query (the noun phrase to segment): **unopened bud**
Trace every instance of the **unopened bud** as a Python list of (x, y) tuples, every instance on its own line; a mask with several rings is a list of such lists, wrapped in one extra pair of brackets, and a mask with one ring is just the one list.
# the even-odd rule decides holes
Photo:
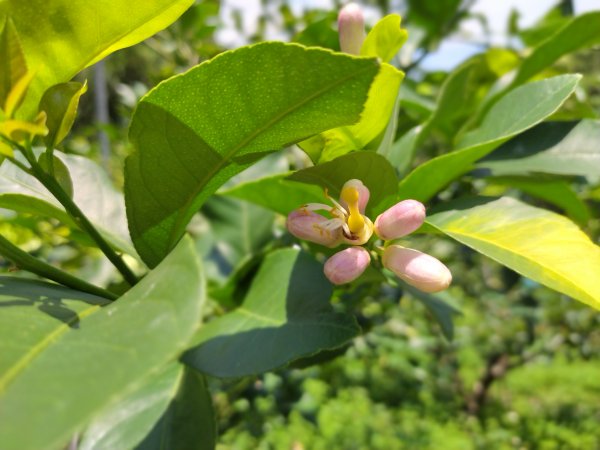
[(329, 227), (332, 221), (318, 214), (308, 210), (300, 208), (291, 212), (288, 216), (287, 221), (287, 227), (290, 233), (299, 238), (305, 240), (329, 247), (334, 247), (339, 244), (342, 237), (342, 230), (341, 225), (337, 227)]
[(370, 255), (363, 247), (351, 247), (336, 253), (327, 260), (324, 266), (324, 272), (327, 278), (334, 284), (338, 285), (351, 282), (358, 278), (365, 270), (368, 266), (370, 262)]
[(350, 54), (359, 55), (361, 50), (362, 45), (365, 38), (364, 23), (364, 18), (363, 13), (359, 5), (355, 3), (349, 3), (340, 10), (338, 17), (338, 22), (339, 38), (341, 51)]
[(393, 240), (408, 235), (417, 229), (423, 224), (426, 214), (424, 205), (416, 200), (404, 200), (391, 207), (377, 217), (374, 224), (376, 234), (382, 239), (387, 240)]
[(349, 206), (345, 199), (343, 194), (347, 188), (353, 187), (357, 190), (358, 194), (358, 207), (361, 214), (364, 214), (366, 207), (370, 197), (370, 191), (361, 181), (357, 179), (349, 179), (343, 186), (341, 190), (342, 194), (340, 198), (340, 203), (347, 211), (349, 208)]
[(420, 290), (427, 293), (433, 293), (446, 289), (450, 284), (452, 280), (452, 276), (448, 268), (440, 261), (433, 257), (413, 249), (405, 248), (398, 245), (393, 245), (386, 248), (383, 255), (383, 266), (395, 273), (400, 279)]

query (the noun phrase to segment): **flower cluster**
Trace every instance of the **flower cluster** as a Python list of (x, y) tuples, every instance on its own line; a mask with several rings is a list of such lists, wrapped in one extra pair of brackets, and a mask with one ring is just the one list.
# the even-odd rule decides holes
[[(288, 215), (287, 228), (295, 237), (332, 248), (344, 243), (351, 246), (336, 253), (327, 260), (324, 267), (325, 274), (331, 282), (338, 285), (351, 282), (360, 276), (370, 264), (371, 257), (369, 252), (361, 246), (369, 241), (373, 234), (385, 241), (397, 239), (406, 236), (420, 227), (425, 219), (425, 207), (417, 200), (403, 200), (379, 215), (374, 222), (364, 215), (370, 194), (368, 188), (359, 180), (353, 179), (346, 182), (341, 191), (339, 202), (326, 195), (333, 205), (318, 203), (309, 203), (293, 211)], [(435, 258), (416, 250), (396, 245), (389, 245), (384, 247), (382, 258), (383, 266), (390, 270), (407, 283), (425, 292), (438, 292), (448, 287), (452, 279), (451, 273), (445, 265)], [(322, 211), (328, 213), (329, 217), (319, 214)]]

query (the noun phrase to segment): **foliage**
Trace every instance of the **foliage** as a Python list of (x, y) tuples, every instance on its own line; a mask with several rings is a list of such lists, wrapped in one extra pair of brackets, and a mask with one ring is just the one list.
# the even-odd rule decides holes
[[(405, 20), (381, 7), (382, 19), (372, 25), (357, 55), (340, 54), (334, 12), (313, 10), (297, 18), (285, 3), (272, 1), (292, 43), (264, 42), (265, 21), (240, 49), (226, 50), (216, 42), (218, 2), (102, 0), (91, 8), (85, 2), (0, 0), (0, 251), (0, 268), (11, 273), (0, 278), (0, 441), (5, 449), (232, 448), (388, 449), (487, 448), (597, 448), (598, 328), (600, 302), (599, 189), (598, 70), (586, 59), (598, 41), (598, 11), (571, 17), (553, 9), (534, 29), (524, 30), (512, 22), (511, 33), (527, 47), (486, 48), (448, 73), (426, 73), (411, 48), (427, 55), (469, 16), (469, 1), (409, 1)], [(359, 179), (371, 194), (363, 216), (374, 218), (407, 197), (427, 203), (428, 219), (415, 234), (388, 241), (376, 237), (363, 243), (373, 263), (350, 284), (332, 286), (323, 273), (323, 264), (336, 250), (296, 239), (285, 227), (283, 217), (302, 205), (340, 198), (356, 220), (346, 186), (349, 179)], [(455, 281), (447, 292), (425, 294), (384, 268), (383, 247), (409, 245), (440, 257), (451, 269)], [(109, 67), (113, 124), (102, 130), (114, 140), (111, 156), (97, 164), (98, 143), (90, 136), (98, 130), (87, 102), (86, 68), (101, 60)]]

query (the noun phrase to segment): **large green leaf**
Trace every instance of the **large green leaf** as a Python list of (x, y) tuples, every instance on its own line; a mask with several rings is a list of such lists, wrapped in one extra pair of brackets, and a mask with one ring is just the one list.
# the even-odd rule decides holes
[(358, 334), (359, 329), (353, 317), (334, 312), (328, 302), (333, 289), (323, 274), (322, 266), (309, 256), (294, 247), (276, 251), (267, 256), (259, 270), (241, 307), (205, 325), (195, 337), (196, 347), (184, 354), (183, 361), (205, 373), (220, 377), (237, 377), (259, 373), (274, 369), (302, 357), (314, 354), (322, 350), (339, 347)]
[(600, 176), (600, 120), (582, 120), (578, 122), (550, 122), (542, 123), (505, 143), (478, 163), (477, 167), (488, 169), (495, 175), (508, 175), (544, 173), (563, 175), (577, 175), (595, 177)]
[(355, 152), (326, 163), (300, 170), (291, 175), (286, 179), (318, 185), (328, 190), (330, 196), (338, 198), (344, 183), (351, 179), (359, 179), (370, 189), (370, 198), (367, 208), (367, 214), (380, 212), (386, 200), (395, 195), (398, 180), (392, 166), (383, 156), (372, 152)]
[(600, 273), (600, 247), (594, 244), (578, 227), (563, 216), (538, 208), (533, 207), (509, 197), (504, 197), (499, 199), (484, 198), (459, 202), (448, 205), (448, 210), (429, 216), (428, 223), (447, 235), (529, 278), (600, 310), (600, 284), (598, 280)]
[(207, 384), (206, 378), (195, 370), (185, 366), (175, 395), (168, 408), (149, 434), (135, 449), (140, 450), (213, 450), (216, 444), (217, 434), (217, 425)]
[[(107, 175), (100, 166), (87, 158), (59, 153), (55, 156), (65, 165), (73, 185), (73, 200), (112, 245), (119, 250), (135, 255), (128, 233), (123, 196), (113, 186)], [(60, 204), (44, 186), (33, 177), (27, 174), (8, 161), (4, 161), (0, 167), (0, 207), (26, 213), (55, 218), (72, 227), (77, 228), (76, 224), (70, 218)]]
[(154, 373), (145, 379), (138, 382), (139, 386), (127, 395), (123, 397), (98, 414), (91, 425), (87, 428), (79, 445), (78, 450), (91, 450), (127, 448), (132, 448), (143, 440), (146, 435), (151, 431), (168, 407), (181, 381), (184, 367), (176, 363), (171, 363), (159, 372)]
[[(190, 239), (185, 239), (164, 262), (118, 300), (103, 308), (93, 306), (75, 311), (63, 310), (73, 304), (61, 301), (70, 297), (50, 288), (37, 294), (24, 290), (5, 289), (0, 300), (2, 307), (0, 313), (6, 332), (18, 337), (20, 329), (29, 331), (25, 341), (2, 340), (19, 349), (18, 360), (2, 361), (4, 370), (0, 379), (0, 438), (4, 450), (36, 450), (60, 448), (76, 432), (112, 403), (117, 402), (137, 387), (138, 381), (177, 356), (184, 348), (198, 326), (204, 295), (204, 282), (199, 261)], [(47, 321), (41, 305), (53, 306), (53, 323), (37, 326), (42, 320)]]
[(85, 0), (28, 0), (24, 3), (20, 0), (0, 0), (0, 24), (9, 16), (14, 23), (22, 44), (28, 67), (36, 73), (24, 105), (25, 113), (29, 115), (34, 112), (44, 91), (49, 87), (58, 83), (68, 81), (79, 72), (115, 51), (138, 43), (174, 22), (193, 2), (192, 0), (98, 0), (91, 3)]
[(111, 450), (123, 448), (150, 449), (175, 449), (203, 450), (213, 449), (216, 436), (216, 426), (209, 393), (205, 381), (201, 375), (177, 362), (171, 362), (161, 371), (143, 380), (136, 389), (103, 411), (86, 431), (79, 445), (79, 450)]
[(399, 183), (399, 197), (410, 198), (426, 201), (453, 180), (471, 169), (474, 162), (483, 157), (512, 137), (532, 127), (556, 111), (573, 92), (581, 76), (577, 75), (563, 75), (526, 84), (512, 91), (495, 104), (485, 117), (480, 127), (466, 134), (458, 145), (458, 150), (435, 158), (418, 167)]
[(136, 150), (126, 161), (125, 190), (130, 233), (137, 250), (148, 265), (154, 266), (170, 251), (182, 235), (190, 219), (209, 195), (227, 180), (268, 153), (328, 129), (351, 124), (359, 119), (369, 88), (380, 68), (376, 61), (293, 44), (269, 42), (254, 45), (225, 53), (161, 84), (141, 100), (132, 120), (130, 138)]

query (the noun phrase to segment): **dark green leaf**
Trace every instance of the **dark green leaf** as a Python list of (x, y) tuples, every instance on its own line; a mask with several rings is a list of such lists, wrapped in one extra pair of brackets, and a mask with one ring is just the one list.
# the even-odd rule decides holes
[[(3, 450), (36, 450), (60, 448), (99, 413), (131, 392), (141, 378), (148, 376), (174, 358), (186, 347), (191, 336), (198, 327), (205, 290), (200, 264), (190, 239), (185, 239), (164, 262), (118, 300), (103, 308), (92, 306), (76, 314), (61, 307), (61, 296), (51, 291), (33, 296), (27, 292), (13, 293), (8, 292), (1, 298), (3, 323), (8, 323), (6, 330), (14, 335), (20, 330), (27, 330), (29, 345), (18, 348), (18, 360), (1, 363), (5, 369), (0, 380), (0, 433)], [(47, 304), (57, 316), (52, 326), (36, 327), (45, 314), (36, 306)], [(15, 344), (12, 337), (8, 342)]]
[(391, 196), (395, 195), (398, 181), (394, 170), (386, 158), (376, 153), (363, 151), (348, 154), (326, 163), (300, 170), (291, 175), (286, 179), (317, 185), (328, 190), (330, 196), (338, 198), (344, 183), (351, 179), (359, 179), (370, 189), (370, 199), (367, 208), (367, 216), (372, 212), (380, 212), (382, 203)]
[(373, 59), (362, 59), (314, 48), (305, 48), (299, 45), (269, 42), (228, 52), (181, 75), (164, 82), (142, 99), (132, 121), (130, 136), (136, 150), (126, 161), (125, 186), (129, 228), (136, 248), (146, 263), (153, 266), (165, 256), (181, 237), (189, 220), (207, 198), (224, 182), (268, 153), (326, 130), (355, 122), (359, 119), (370, 86), (380, 67)]
[(296, 359), (317, 353), (322, 350), (339, 347), (357, 335), (359, 330), (353, 317), (334, 312), (328, 302), (333, 289), (323, 274), (322, 266), (309, 256), (297, 249), (291, 248), (276, 251), (267, 256), (254, 280), (242, 306), (204, 326), (195, 338), (196, 347), (184, 354), (183, 361), (205, 373), (220, 377), (237, 377), (265, 372), (284, 365)]

